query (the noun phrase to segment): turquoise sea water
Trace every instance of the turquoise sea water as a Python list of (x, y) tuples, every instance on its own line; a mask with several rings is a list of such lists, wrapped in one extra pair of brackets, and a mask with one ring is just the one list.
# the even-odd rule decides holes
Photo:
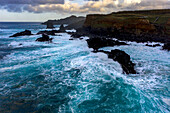
[(9, 38), (10, 35), (28, 29), (35, 33), (46, 28), (38, 23), (0, 23), (0, 112), (23, 113), (37, 112), (40, 113), (170, 113), (170, 52), (161, 50), (161, 47), (151, 48), (142, 43), (128, 42), (131, 45), (100, 48), (107, 51), (114, 49), (121, 49), (131, 56), (132, 61), (136, 63), (135, 68), (139, 74), (128, 75), (122, 74), (122, 67), (116, 62), (107, 58), (107, 55), (103, 53), (91, 53), (92, 49), (89, 49), (85, 40), (87, 37), (82, 40), (69, 40), (70, 36), (65, 33), (59, 34), (62, 36), (49, 36), (54, 38), (53, 43), (39, 42), (35, 42), (36, 38), (40, 37), (40, 35), (25, 36)]

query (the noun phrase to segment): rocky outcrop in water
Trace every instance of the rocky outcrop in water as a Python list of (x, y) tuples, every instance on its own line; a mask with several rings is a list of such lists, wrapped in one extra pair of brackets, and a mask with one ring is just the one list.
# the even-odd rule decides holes
[(162, 46), (160, 44), (156, 44), (150, 45), (152, 44), (146, 44), (145, 46), (151, 47), (155, 47)]
[(134, 68), (135, 64), (130, 60), (130, 56), (128, 54), (121, 50), (115, 49), (116, 50), (111, 50), (111, 52), (101, 50), (98, 52), (103, 52), (107, 54), (109, 56), (107, 57), (113, 59), (113, 60), (118, 62), (122, 67), (124, 73), (129, 74), (136, 74), (136, 72)]
[(89, 48), (93, 48), (95, 50), (93, 51), (98, 51), (98, 49), (103, 47), (110, 46), (115, 46), (124, 45), (128, 45), (124, 42), (121, 42), (110, 39), (102, 38), (89, 38), (91, 39), (87, 39), (87, 41)]
[(38, 35), (41, 34), (54, 35), (56, 35), (54, 34), (58, 31), (57, 30), (53, 30), (49, 31), (45, 30), (46, 31), (40, 31), (36, 34)]
[(47, 41), (51, 42), (53, 38), (48, 38), (50, 37), (46, 34), (42, 34), (42, 37), (36, 39), (36, 41), (43, 42)]
[(56, 35), (56, 33), (65, 33), (66, 31), (65, 32), (65, 28), (62, 24), (59, 29), (60, 30), (52, 30), (48, 31), (50, 30), (39, 31), (37, 34), (37, 35), (41, 34), (52, 35)]
[(61, 25), (60, 26), (60, 27), (58, 31), (62, 33), (62, 32), (66, 32), (66, 30), (63, 24)]
[(87, 41), (89, 48), (93, 48), (94, 50), (94, 52), (103, 52), (107, 54), (109, 58), (113, 59), (115, 61), (119, 62), (121, 65), (123, 69), (124, 73), (129, 74), (136, 74), (136, 72), (134, 68), (135, 64), (130, 60), (130, 56), (126, 53), (123, 51), (117, 49), (113, 50), (110, 52), (105, 51), (101, 50), (98, 50), (99, 48), (108, 46), (112, 46), (127, 45), (126, 43), (117, 41), (111, 39), (101, 38), (89, 38), (91, 39), (87, 39)]
[(116, 49), (115, 50), (111, 50), (111, 51), (108, 55), (108, 57), (120, 63), (123, 69), (126, 74), (136, 74), (136, 72), (134, 68), (135, 64), (131, 62), (133, 61), (130, 60), (130, 56), (128, 54), (123, 51)]
[(28, 35), (33, 35), (30, 30), (25, 30), (25, 31), (17, 33), (9, 37), (15, 37)]
[(85, 36), (90, 36), (86, 34), (86, 35), (85, 34), (84, 32), (78, 31), (73, 33), (68, 33), (72, 36), (71, 37), (75, 38), (79, 38), (83, 36)]

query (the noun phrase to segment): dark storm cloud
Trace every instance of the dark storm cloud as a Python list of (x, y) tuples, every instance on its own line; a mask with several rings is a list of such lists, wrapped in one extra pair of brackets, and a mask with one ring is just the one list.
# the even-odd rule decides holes
[(13, 4), (64, 4), (64, 0), (0, 0), (0, 5), (4, 5)]
[[(115, 11), (123, 10), (150, 9), (158, 9), (169, 8), (170, 6), (170, 1), (168, 0), (64, 0), (66, 1), (62, 0), (0, 0), (0, 9), (4, 9), (10, 12), (20, 12), (27, 11), (33, 13), (53, 12), (60, 13), (68, 13), (66, 14), (75, 13), (79, 13), (77, 14), (84, 13), (107, 13)], [(82, 1), (86, 1), (87, 2), (82, 2)]]
[(37, 14), (37, 12), (41, 12), (40, 11), (36, 11), (35, 10), (30, 8), (29, 10), (29, 7), (32, 6), (32, 7), (35, 6), (46, 4), (64, 4), (64, 0), (0, 0), (0, 9), (5, 9), (10, 12), (22, 12), (26, 10), (27, 11), (31, 12), (35, 11)]

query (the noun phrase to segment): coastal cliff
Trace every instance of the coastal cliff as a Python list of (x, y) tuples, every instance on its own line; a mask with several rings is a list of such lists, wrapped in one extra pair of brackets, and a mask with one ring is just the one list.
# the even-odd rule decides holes
[(104, 31), (106, 30), (110, 32), (114, 32), (114, 31), (118, 30), (123, 32), (134, 33), (138, 35), (142, 33), (157, 33), (157, 30), (155, 26), (149, 22), (149, 20), (145, 18), (139, 18), (141, 17), (137, 18), (136, 17), (134, 18), (131, 17), (127, 18), (123, 18), (115, 17), (108, 15), (102, 15), (102, 17), (99, 15), (88, 15), (85, 22), (84, 27), (87, 28), (88, 28), (93, 31), (94, 30), (104, 30)]
[(170, 10), (168, 9), (166, 10), (160, 10), (142, 11), (128, 11), (113, 13), (106, 15), (95, 14), (87, 15), (85, 22), (83, 26), (85, 29), (91, 32), (95, 32), (106, 31), (110, 33), (113, 33), (118, 31), (120, 32), (124, 32), (133, 34), (138, 35), (145, 34), (170, 35)]

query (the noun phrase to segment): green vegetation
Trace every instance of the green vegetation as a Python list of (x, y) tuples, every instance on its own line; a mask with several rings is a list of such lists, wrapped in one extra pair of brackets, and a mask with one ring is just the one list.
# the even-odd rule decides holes
[(143, 19), (144, 21), (147, 20), (151, 24), (155, 24), (162, 27), (166, 28), (165, 34), (170, 34), (170, 9), (164, 9), (162, 10), (150, 10), (132, 11), (125, 11), (113, 13), (106, 15), (101, 15), (97, 14), (93, 15), (88, 15), (84, 26), (90, 26), (94, 28), (106, 28), (115, 27), (115, 26), (119, 28), (123, 24), (129, 25), (130, 23), (132, 24), (136, 22), (137, 23), (141, 22), (139, 21), (135, 21), (136, 18), (136, 20)]

